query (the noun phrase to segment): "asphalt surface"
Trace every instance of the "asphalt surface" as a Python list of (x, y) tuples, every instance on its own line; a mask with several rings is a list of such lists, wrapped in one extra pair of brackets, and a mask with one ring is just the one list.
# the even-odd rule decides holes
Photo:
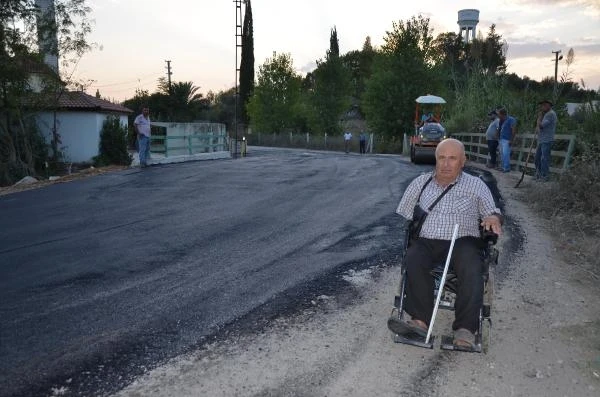
[(249, 315), (268, 305), (272, 313), (290, 311), (311, 285), (315, 286), (349, 264), (361, 263), (398, 251), (400, 218), (393, 213), (402, 193), (411, 179), (431, 166), (416, 166), (402, 161), (396, 156), (362, 156), (351, 154), (255, 148), (246, 159), (198, 162), (128, 170), (0, 197), (0, 396), (43, 395), (63, 392), (74, 395), (106, 394), (118, 390), (138, 375), (169, 358), (199, 346), (240, 321), (253, 322)]

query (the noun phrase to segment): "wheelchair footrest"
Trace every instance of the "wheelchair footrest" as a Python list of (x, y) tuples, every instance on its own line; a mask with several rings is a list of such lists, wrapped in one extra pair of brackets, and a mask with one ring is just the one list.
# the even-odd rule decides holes
[(433, 349), (433, 346), (435, 338), (433, 335), (430, 338), (429, 343), (426, 343), (425, 340), (426, 338), (416, 334), (404, 335), (394, 334), (394, 339), (393, 339), (395, 343), (401, 343), (415, 346), (423, 348)]
[(453, 342), (454, 338), (452, 336), (444, 335), (442, 337), (440, 348), (444, 350), (451, 350), (464, 352), (481, 353), (482, 349), (481, 337), (478, 335), (476, 335), (476, 342), (472, 348), (461, 346), (455, 345)]

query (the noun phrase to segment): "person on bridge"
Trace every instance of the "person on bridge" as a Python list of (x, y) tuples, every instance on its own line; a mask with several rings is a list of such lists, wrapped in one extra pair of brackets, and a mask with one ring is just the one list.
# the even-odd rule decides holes
[(549, 171), (551, 156), (551, 150), (554, 138), (557, 122), (557, 116), (555, 112), (552, 108), (553, 104), (549, 100), (545, 100), (538, 103), (541, 107), (537, 122), (537, 126), (539, 130), (538, 143), (535, 156), (535, 169), (536, 167), (535, 179), (541, 181), (548, 181), (549, 177)]
[(495, 168), (497, 164), (498, 135), (499, 129), (499, 121), (496, 110), (493, 110), (488, 113), (488, 117), (490, 118), (490, 123), (487, 129), (486, 134), (486, 138), (488, 146), (489, 162), (488, 160), (487, 167), (490, 168)]
[(511, 170), (510, 160), (511, 156), (511, 147), (514, 141), (516, 134), (516, 130), (517, 120), (513, 117), (508, 115), (506, 108), (501, 108), (497, 111), (500, 122), (500, 132), (499, 132), (501, 151), (501, 160), (502, 172), (507, 173)]
[(418, 207), (429, 208), (441, 195), (442, 197), (426, 216), (421, 228), (415, 232), (405, 255), (404, 264), (406, 268), (406, 312), (412, 317), (408, 322), (395, 317), (395, 323), (388, 323), (391, 330), (398, 334), (415, 333), (425, 336), (431, 319), (434, 303), (434, 279), (430, 271), (437, 265), (444, 262), (449, 249), (455, 224), (459, 224), (459, 231), (450, 263), (459, 280), (457, 295), (455, 304), (454, 343), (459, 346), (472, 347), (478, 327), (479, 315), (483, 297), (483, 261), (480, 251), (480, 226), (497, 234), (501, 234), (502, 217), (500, 209), (496, 207), (492, 194), (486, 184), (480, 179), (462, 171), (466, 160), (465, 149), (460, 141), (451, 138), (442, 141), (436, 148), (436, 167), (434, 172), (421, 175), (413, 180), (406, 190), (395, 212), (411, 221)]
[(147, 161), (150, 156), (150, 146), (151, 124), (149, 116), (149, 108), (145, 105), (142, 110), (142, 113), (137, 116), (134, 121), (134, 128), (137, 134), (138, 144), (138, 149), (140, 165), (143, 168), (147, 166)]

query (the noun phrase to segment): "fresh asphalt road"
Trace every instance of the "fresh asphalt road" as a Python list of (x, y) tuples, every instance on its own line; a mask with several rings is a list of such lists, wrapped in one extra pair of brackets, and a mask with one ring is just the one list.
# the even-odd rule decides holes
[(425, 169), (402, 161), (396, 156), (376, 156), (295, 150), (257, 148), (245, 159), (200, 162), (127, 170), (0, 197), (0, 396), (52, 395), (52, 387), (67, 394), (103, 394), (119, 388), (145, 369), (196, 346), (260, 307), (272, 304), (301, 285), (311, 285), (348, 263), (358, 263), (395, 248), (400, 233), (399, 218), (393, 213), (406, 184)]

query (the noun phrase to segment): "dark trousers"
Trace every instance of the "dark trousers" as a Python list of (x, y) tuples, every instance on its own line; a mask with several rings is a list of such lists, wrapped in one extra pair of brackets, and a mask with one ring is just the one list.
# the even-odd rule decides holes
[(365, 154), (366, 152), (366, 141), (362, 140), (360, 142), (360, 154)]
[(490, 165), (495, 167), (497, 163), (497, 158), (498, 140), (487, 140), (489, 156), (490, 158)]
[[(405, 310), (413, 318), (421, 320), (428, 324), (430, 323), (435, 299), (433, 294), (434, 288), (434, 278), (429, 272), (439, 264), (444, 265), (451, 241), (419, 238), (414, 241), (408, 249), (405, 256), (406, 276), (406, 303)], [(450, 265), (458, 279), (457, 294), (455, 305), (455, 320), (452, 327), (454, 330), (465, 328), (474, 333), (478, 330), (479, 322), (479, 312), (483, 302), (483, 259), (481, 253), (479, 238), (471, 237), (464, 237), (456, 240), (451, 259)]]

